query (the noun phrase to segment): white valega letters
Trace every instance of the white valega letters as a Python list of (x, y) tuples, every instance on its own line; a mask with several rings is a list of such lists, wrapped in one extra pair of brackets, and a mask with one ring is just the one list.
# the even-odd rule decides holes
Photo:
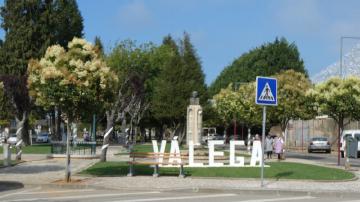
[[(188, 147), (189, 156), (188, 167), (224, 167), (228, 166), (233, 167), (244, 167), (244, 156), (236, 156), (235, 152), (236, 150), (236, 145), (244, 146), (245, 144), (244, 140), (234, 141), (230, 141), (230, 149), (229, 164), (223, 165), (225, 164), (221, 162), (215, 163), (215, 156), (224, 156), (224, 152), (215, 151), (215, 145), (223, 145), (225, 141), (221, 140), (212, 140), (208, 141), (208, 150), (209, 154), (208, 165), (200, 162), (194, 162), (194, 143), (191, 139), (189, 142), (189, 149)], [(183, 163), (181, 157), (181, 153), (178, 140), (175, 138), (171, 142), (170, 154), (169, 159), (167, 164), (170, 166), (176, 166)], [(251, 158), (250, 163), (250, 167), (257, 167), (262, 165), (262, 161), (263, 155), (261, 143), (259, 140), (253, 142)], [(160, 149), (160, 153), (159, 150), (158, 145), (156, 140), (152, 140), (153, 147), (154, 153), (159, 153), (158, 161), (160, 166), (162, 166), (161, 163), (163, 163), (165, 150), (166, 146), (166, 140), (162, 140)], [(257, 166), (257, 162), (260, 164)]]
[(162, 140), (160, 150), (160, 152), (159, 152), (158, 145), (156, 140), (152, 140), (153, 149), (154, 153), (161, 153), (160, 154), (158, 160), (159, 163), (162, 163), (163, 161), (164, 156), (163, 155), (165, 151), (166, 145), (166, 140)]
[(245, 142), (243, 141), (230, 141), (230, 157), (229, 162), (230, 166), (243, 167), (244, 165), (244, 158), (243, 156), (237, 157), (235, 155), (235, 147), (236, 145), (245, 146)]
[(209, 166), (213, 166), (214, 167), (219, 166), (217, 167), (224, 166), (224, 163), (215, 163), (215, 156), (224, 156), (224, 152), (215, 152), (215, 144), (220, 145), (224, 144), (224, 141), (222, 140), (210, 140), (212, 141), (208, 141), (209, 153)]
[(171, 164), (175, 162), (178, 163), (182, 163), (181, 158), (180, 150), (178, 140), (174, 139), (176, 140), (172, 140), (171, 143), (170, 151), (169, 164)]
[(192, 167), (200, 167), (204, 166), (203, 163), (195, 163), (194, 160), (194, 144), (192, 140), (189, 140), (189, 166)]
[(251, 157), (250, 166), (256, 166), (257, 161), (259, 161), (259, 166), (263, 165), (262, 164), (262, 155), (263, 155), (261, 143), (259, 140), (256, 140), (254, 141), (253, 142), (252, 154)]

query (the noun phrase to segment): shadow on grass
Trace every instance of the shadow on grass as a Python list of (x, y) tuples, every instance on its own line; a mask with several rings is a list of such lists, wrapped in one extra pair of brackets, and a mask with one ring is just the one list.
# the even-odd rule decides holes
[[(97, 176), (109, 176), (107, 177), (116, 176), (126, 176), (128, 175), (130, 170), (130, 166), (125, 164), (121, 165), (117, 164), (118, 165), (108, 164), (107, 163), (106, 167), (102, 166), (94, 166), (82, 172), (81, 173), (81, 174), (85, 174)], [(152, 176), (154, 172), (154, 168), (146, 165), (134, 165), (133, 170), (134, 177), (135, 176)], [(159, 175), (164, 176), (178, 176), (179, 174), (179, 168), (159, 168)]]
[(290, 171), (286, 172), (283, 172), (279, 173), (274, 176), (276, 180), (278, 180), (282, 178), (286, 178), (285, 179), (294, 174), (294, 172)]

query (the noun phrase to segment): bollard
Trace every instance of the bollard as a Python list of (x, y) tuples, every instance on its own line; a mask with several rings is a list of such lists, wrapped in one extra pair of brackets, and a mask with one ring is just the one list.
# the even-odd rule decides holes
[(185, 178), (184, 169), (183, 168), (183, 164), (181, 164), (180, 167), (180, 172), (179, 177), (181, 178)]
[(153, 177), (159, 177), (159, 172), (158, 174), (159, 166), (157, 164), (154, 166), (154, 170)]
[(3, 165), (6, 166), (11, 166), (11, 155), (10, 144), (6, 143), (3, 143), (3, 152), (4, 158)]

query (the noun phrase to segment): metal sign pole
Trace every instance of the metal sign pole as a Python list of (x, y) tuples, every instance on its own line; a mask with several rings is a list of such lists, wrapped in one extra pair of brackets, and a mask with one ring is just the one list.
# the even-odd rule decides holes
[(266, 112), (266, 106), (276, 106), (278, 105), (277, 98), (277, 82), (276, 78), (263, 77), (258, 76), (256, 79), (255, 103), (258, 105), (263, 105), (263, 112), (262, 133), (262, 149), (261, 170), (261, 187), (264, 187), (264, 166), (265, 162), (264, 157), (265, 142)]
[(262, 131), (262, 155), (261, 172), (261, 187), (264, 187), (264, 158), (265, 154), (264, 156), (265, 142), (265, 134), (266, 118), (266, 106), (263, 106), (263, 114)]

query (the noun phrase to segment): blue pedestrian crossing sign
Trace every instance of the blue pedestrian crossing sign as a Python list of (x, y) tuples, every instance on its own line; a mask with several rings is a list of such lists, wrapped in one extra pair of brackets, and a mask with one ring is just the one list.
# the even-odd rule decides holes
[(263, 77), (258, 76), (256, 79), (256, 98), (255, 100), (256, 104), (261, 105), (265, 105), (276, 106), (277, 104), (277, 81), (275, 78)]

